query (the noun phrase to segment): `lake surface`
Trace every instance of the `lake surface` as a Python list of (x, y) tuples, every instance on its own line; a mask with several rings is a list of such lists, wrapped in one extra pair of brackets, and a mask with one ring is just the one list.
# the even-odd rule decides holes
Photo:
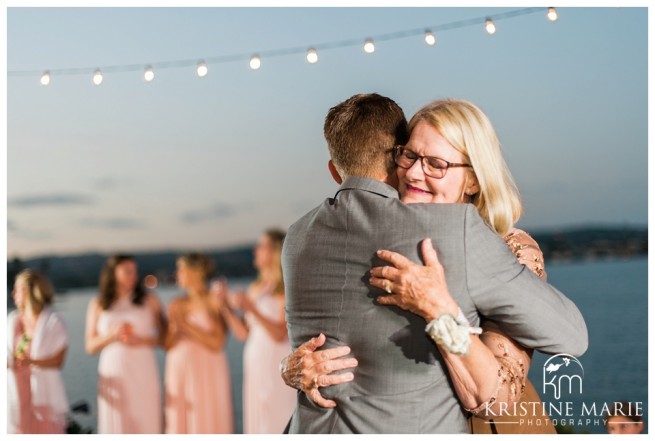
[[(582, 396), (570, 398), (578, 407), (583, 400), (588, 407), (593, 402), (601, 403), (606, 401), (625, 400), (643, 403), (645, 416), (648, 409), (648, 277), (647, 258), (619, 261), (591, 262), (567, 264), (552, 264), (547, 266), (549, 282), (565, 293), (576, 303), (582, 312), (588, 326), (590, 346), (586, 354), (578, 359), (584, 367), (584, 390)], [(86, 309), (89, 301), (96, 293), (95, 288), (71, 291), (58, 296), (55, 308), (65, 318), (70, 334), (70, 345), (63, 373), (70, 402), (85, 400), (89, 403), (92, 412), (89, 416), (75, 415), (78, 422), (95, 430), (96, 424), (96, 385), (98, 356), (88, 356), (84, 350), (84, 333)], [(242, 358), (243, 344), (230, 338), (227, 348), (231, 372), (236, 432), (242, 433)], [(548, 357), (536, 353), (529, 376), (540, 393), (542, 388), (542, 366)], [(156, 290), (164, 305), (181, 293), (177, 288), (168, 287)], [(604, 427), (592, 424), (575, 425), (574, 431), (587, 430), (592, 433), (605, 433)], [(158, 349), (158, 357), (163, 378), (164, 352)], [(243, 286), (247, 281), (232, 282), (233, 287)]]

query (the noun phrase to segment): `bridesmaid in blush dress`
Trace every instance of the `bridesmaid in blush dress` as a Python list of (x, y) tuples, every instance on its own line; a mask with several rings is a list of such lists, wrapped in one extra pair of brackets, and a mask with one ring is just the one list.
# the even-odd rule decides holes
[(87, 313), (85, 346), (89, 354), (100, 353), (98, 368), (98, 433), (111, 434), (150, 434), (163, 433), (162, 415), (160, 376), (154, 348), (162, 343), (165, 328), (165, 324), (160, 302), (154, 294), (146, 292), (138, 281), (137, 264), (133, 257), (128, 255), (115, 255), (108, 259), (101, 273), (99, 296), (90, 301)]
[(180, 287), (186, 290), (186, 295), (175, 299), (170, 303), (168, 311), (169, 324), (166, 342), (167, 353), (165, 373), (166, 403), (165, 413), (166, 423), (166, 433), (186, 434), (233, 433), (233, 415), (229, 368), (226, 355), (223, 350), (226, 341), (227, 327), (221, 314), (222, 302), (220, 298), (209, 293), (206, 280), (213, 270), (213, 264), (207, 256), (196, 253), (190, 253), (179, 258), (177, 262), (177, 280)]
[(68, 402), (61, 372), (68, 345), (68, 332), (62, 319), (51, 307), (55, 291), (46, 277), (38, 271), (27, 269), (17, 275), (15, 285), (12, 293), (17, 309), (11, 312), (7, 318), (7, 434), (65, 434), (67, 424)]
[(294, 411), (296, 403), (296, 394), (294, 390), (285, 385), (279, 374), (279, 363), (291, 349), (288, 339), (285, 318), (284, 287), (281, 266), (281, 251), (285, 235), (284, 231), (269, 229), (261, 237), (254, 251), (254, 265), (258, 272), (258, 279), (249, 286), (246, 294), (238, 294), (231, 297), (233, 304), (245, 312), (246, 335), (242, 336), (235, 332), (236, 337), (246, 337), (243, 362), (244, 370), (243, 396), (244, 410), (244, 434), (281, 434)]

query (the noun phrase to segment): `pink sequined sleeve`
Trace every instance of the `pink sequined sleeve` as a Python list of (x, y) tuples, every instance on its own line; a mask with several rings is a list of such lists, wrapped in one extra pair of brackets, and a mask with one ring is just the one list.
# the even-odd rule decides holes
[[(532, 355), (532, 351), (521, 346), (500, 330), (494, 322), (484, 320), (482, 324), (483, 332), (479, 339), (492, 351), (498, 363), (498, 385), (496, 393), (487, 401), (474, 409), (466, 409), (470, 412), (483, 418), (487, 416), (491, 418), (494, 414), (498, 415), (500, 410), (500, 403), (507, 403), (511, 405), (519, 400), (524, 390)], [(538, 245), (530, 235), (521, 230), (514, 229), (504, 238), (510, 250), (516, 255), (519, 262), (528, 268), (545, 281), (546, 277), (543, 255)], [(492, 411), (487, 415), (484, 410), (488, 407)]]

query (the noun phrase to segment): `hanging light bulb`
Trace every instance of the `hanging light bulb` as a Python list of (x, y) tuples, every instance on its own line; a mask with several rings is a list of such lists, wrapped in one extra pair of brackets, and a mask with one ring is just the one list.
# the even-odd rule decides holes
[(249, 64), (251, 69), (254, 70), (256, 70), (260, 68), (261, 66), (261, 60), (259, 56), (257, 55), (253, 55), (250, 60)]
[(436, 44), (436, 38), (433, 33), (429, 30), (428, 29), (425, 33), (425, 37), (424, 38), (427, 45), (432, 46)]
[(364, 51), (367, 53), (373, 53), (375, 50), (375, 46), (373, 40), (369, 39), (368, 38), (365, 42), (364, 47)]
[(547, 16), (548, 19), (553, 22), (557, 20), (558, 19), (558, 15), (556, 9), (553, 7), (549, 7), (548, 11)]
[(494, 23), (489, 17), (486, 21), (485, 29), (488, 34), (491, 35), (495, 34), (496, 30), (496, 28)]
[(144, 79), (146, 82), (150, 82), (155, 78), (155, 74), (153, 68), (150, 66), (149, 66), (145, 68), (144, 75)]
[(98, 69), (94, 72), (93, 77), (93, 79), (92, 80), (94, 85), (99, 86), (103, 81), (103, 76), (102, 72)]
[(317, 62), (318, 60), (318, 55), (316, 50), (312, 48), (313, 49), (309, 49), (306, 56), (307, 61), (311, 64), (313, 64)]
[(40, 79), (40, 81), (41, 85), (45, 86), (49, 85), (50, 81), (50, 75), (49, 71), (45, 71), (42, 75)]
[(201, 78), (206, 76), (208, 72), (208, 68), (206, 63), (202, 60), (197, 63), (196, 71), (199, 78), (200, 76)]

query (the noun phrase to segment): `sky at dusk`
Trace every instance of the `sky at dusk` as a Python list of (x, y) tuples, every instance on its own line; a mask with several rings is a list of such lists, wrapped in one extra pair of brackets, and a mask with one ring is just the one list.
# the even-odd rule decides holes
[[(648, 218), (648, 10), (644, 8), (558, 8), (559, 20), (550, 23), (545, 10), (498, 21), (496, 35), (487, 35), (482, 24), (435, 32), (437, 44), (429, 47), (421, 35), (376, 42), (376, 52), (367, 55), (361, 48), (365, 39), (377, 35), (436, 26), (505, 13), (519, 8), (342, 8), (7, 8), (7, 258), (95, 251), (105, 252), (168, 249), (209, 249), (253, 243), (267, 226), (287, 226), (338, 189), (327, 171), (328, 151), (321, 132), (327, 110), (355, 93), (376, 92), (396, 99), (408, 117), (432, 100), (446, 97), (465, 98), (481, 106), (496, 127), (506, 158), (522, 193), (526, 212), (518, 225), (529, 231), (588, 224), (646, 226)], [(260, 70), (249, 69), (248, 60), (209, 64), (207, 77), (198, 78), (194, 66), (155, 69), (155, 81), (144, 82), (143, 67), (165, 61), (196, 60), (231, 54), (255, 54), (277, 49), (304, 48), (352, 39), (362, 45), (319, 50), (319, 62), (308, 64), (303, 53), (263, 58)], [(52, 75), (49, 86), (40, 86), (38, 73), (23, 75), (16, 72), (90, 67), (84, 74)], [(90, 81), (95, 67), (139, 65), (133, 72), (105, 72), (100, 87)]]

